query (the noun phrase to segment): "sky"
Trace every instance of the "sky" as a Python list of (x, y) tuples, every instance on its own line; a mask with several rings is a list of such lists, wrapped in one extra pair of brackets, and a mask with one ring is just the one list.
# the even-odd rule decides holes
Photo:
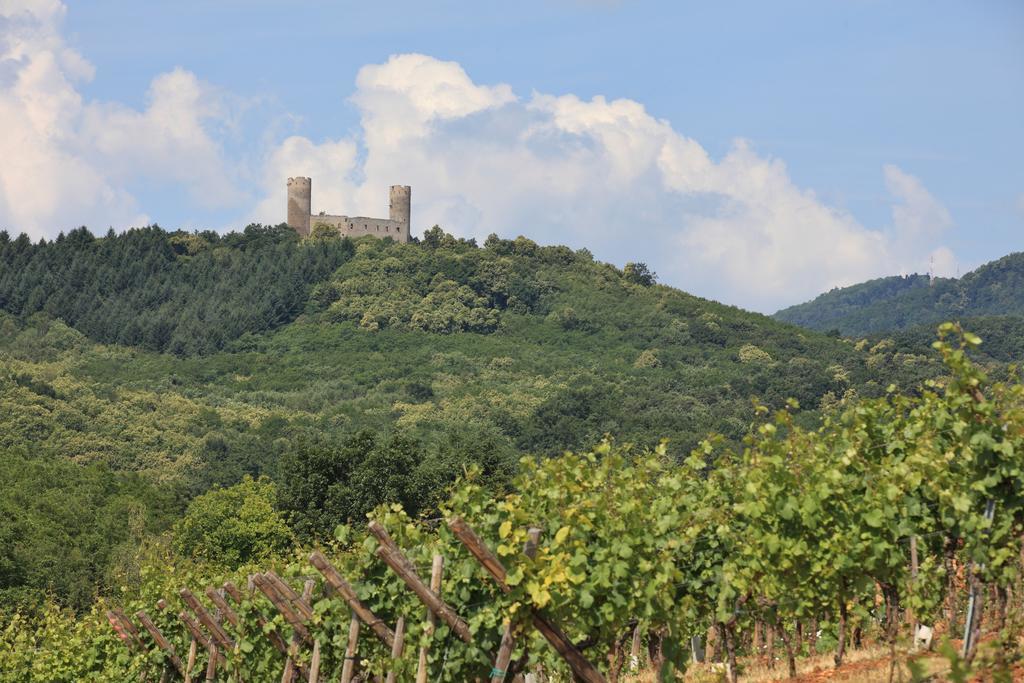
[(155, 222), (168, 229), (239, 229), (251, 222), (275, 224), (285, 220), (285, 179), (298, 175), (313, 177), (313, 211), (386, 217), (388, 185), (412, 185), (414, 234), (436, 224), (457, 235), (482, 240), (490, 233), (588, 249), (602, 261), (645, 261), (666, 285), (766, 313), (869, 278), (913, 271), (955, 276), (1024, 246), (1024, 1), (1002, 0), (700, 2), (601, 0), (387, 2), (191, 0), (171, 2), (0, 0), (0, 229), (46, 239), (83, 224), (99, 234)]

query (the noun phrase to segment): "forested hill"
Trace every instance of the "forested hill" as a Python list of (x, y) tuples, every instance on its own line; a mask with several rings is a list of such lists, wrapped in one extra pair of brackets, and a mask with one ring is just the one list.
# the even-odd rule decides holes
[[(669, 438), (668, 452), (677, 459), (713, 431), (736, 443), (754, 418), (754, 398), (776, 408), (798, 398), (805, 420), (854, 396), (880, 396), (891, 382), (910, 389), (940, 371), (930, 350), (835, 339), (661, 286), (641, 263), (620, 268), (594, 260), (587, 251), (491, 237), (482, 247), (433, 229), (420, 242), (403, 245), (367, 237), (356, 242), (324, 234), (301, 242), (288, 228), (253, 226), (234, 234), (168, 232), (154, 227), (96, 238), (83, 228), (44, 244), (0, 236), (0, 489), (19, 493), (0, 499), (0, 613), (10, 597), (50, 588), (64, 602), (81, 606), (92, 593), (118, 584), (110, 571), (146, 537), (172, 525), (190, 499), (214, 486), (232, 486), (248, 475), (270, 477), (274, 509), (302, 539), (328, 534), (340, 520), (359, 519), (380, 502), (400, 502), (413, 514), (428, 510), (473, 462), (492, 487), (508, 482), (521, 456), (590, 447), (606, 434), (644, 446)], [(102, 515), (136, 521), (98, 530), (94, 519)], [(61, 563), (60, 586), (48, 569)]]
[(96, 340), (185, 355), (214, 352), (247, 332), (261, 332), (291, 321), (303, 310), (311, 284), (324, 280), (353, 253), (351, 242), (317, 240), (298, 247), (295, 232), (285, 226), (269, 227), (251, 225), (241, 233), (168, 233), (155, 226), (97, 239), (85, 227), (34, 246), (24, 234), (12, 241), (7, 232), (0, 232), (0, 309), (22, 317), (37, 313), (61, 320)]
[(836, 330), (842, 335), (859, 336), (886, 333), (918, 326), (933, 327), (944, 320), (961, 320), (981, 316), (1024, 316), (1024, 252), (1018, 252), (986, 264), (958, 279), (936, 277), (933, 282), (925, 275), (896, 276), (878, 279), (828, 292), (809, 302), (781, 310), (774, 315), (776, 319), (820, 331)]

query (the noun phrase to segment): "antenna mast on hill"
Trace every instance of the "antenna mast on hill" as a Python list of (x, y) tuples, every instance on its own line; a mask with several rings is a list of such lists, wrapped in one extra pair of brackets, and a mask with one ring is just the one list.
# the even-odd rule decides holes
[(929, 285), (934, 286), (935, 277), (934, 274), (934, 255), (931, 255), (929, 262)]

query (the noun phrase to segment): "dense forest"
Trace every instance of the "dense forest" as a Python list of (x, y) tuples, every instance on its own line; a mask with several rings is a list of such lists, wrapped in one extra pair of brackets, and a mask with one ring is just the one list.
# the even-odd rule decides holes
[(936, 325), (946, 320), (968, 320), (978, 317), (1007, 316), (1024, 317), (1024, 253), (1014, 253), (980, 267), (958, 279), (934, 278), (919, 274), (882, 278), (828, 292), (809, 302), (783, 309), (774, 315), (776, 319), (820, 331), (830, 331), (849, 336), (885, 334), (918, 326), (930, 336)]
[[(891, 387), (878, 399), (854, 399), (810, 428), (797, 425), (795, 401), (774, 412), (762, 405), (741, 446), (711, 436), (680, 461), (670, 456), (665, 442), (650, 450), (604, 440), (587, 451), (521, 459), (506, 490), (500, 490), (472, 463), (429, 515), (388, 496), (364, 518), (347, 507), (394, 486), (403, 498), (418, 454), (407, 441), (384, 447), (367, 435), (310, 449), (279, 482), (249, 478), (195, 497), (169, 535), (144, 539), (110, 571), (117, 587), (74, 612), (48, 596), (37, 611), (23, 608), (0, 621), (0, 682), (181, 680), (202, 674), (223, 681), (350, 680), (354, 666), (364, 679), (413, 680), (414, 670), (436, 681), (500, 680), (537, 670), (548, 680), (626, 681), (795, 680), (801, 667), (814, 680), (832, 677), (832, 661), (841, 680), (1017, 680), (1024, 645), (1020, 586), (1024, 513), (1024, 386), (1018, 373), (996, 382), (970, 356), (983, 340), (948, 322), (932, 346), (944, 373), (907, 393)], [(444, 584), (437, 625), (421, 619), (430, 590), (410, 591), (429, 568)], [(906, 633), (917, 622), (939, 635), (938, 652), (909, 645)], [(690, 643), (707, 635), (709, 664), (693, 663)], [(379, 456), (398, 461), (391, 473), (369, 464)], [(971, 636), (956, 650), (948, 639), (966, 632)], [(127, 509), (73, 510), (124, 515)], [(211, 609), (227, 618), (216, 626)]]
[(493, 491), (508, 486), (523, 454), (550, 455), (591, 446), (608, 434), (641, 450), (667, 439), (666, 456), (678, 461), (711, 432), (738, 444), (756, 416), (752, 398), (774, 409), (796, 399), (802, 425), (860, 398), (882, 397), (890, 383), (911, 390), (944, 371), (928, 349), (929, 340), (846, 340), (808, 331), (663, 286), (642, 263), (619, 267), (595, 261), (587, 251), (491, 237), (482, 247), (433, 229), (413, 244), (367, 238), (354, 242), (324, 233), (301, 241), (287, 228), (254, 226), (229, 234), (169, 232), (153, 227), (97, 238), (84, 229), (35, 245), (24, 237), (0, 240), (0, 487), (18, 492), (0, 517), (0, 610), (27, 609), (48, 594), (75, 610), (116, 587), (142, 538), (164, 537), (198, 496), (248, 482), (269, 482), (269, 514), (285, 523), (287, 537), (308, 541), (328, 536), (339, 522), (361, 519), (381, 502), (401, 503), (410, 514), (428, 514), (471, 465)]
[(97, 239), (84, 226), (54, 240), (33, 245), (24, 233), (13, 241), (7, 232), (0, 232), (0, 309), (24, 317), (37, 312), (65, 322), (95, 340), (185, 355), (214, 352), (245, 333), (268, 330), (293, 320), (304, 307), (311, 284), (323, 280), (352, 254), (352, 243), (327, 240), (310, 241), (298, 248), (296, 233), (285, 226), (267, 227), (252, 224), (240, 233), (168, 233), (155, 226)]

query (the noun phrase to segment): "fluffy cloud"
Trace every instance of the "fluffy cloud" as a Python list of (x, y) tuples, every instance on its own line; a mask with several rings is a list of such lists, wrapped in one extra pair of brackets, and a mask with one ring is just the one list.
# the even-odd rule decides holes
[(893, 222), (900, 235), (906, 238), (914, 238), (922, 236), (939, 235), (954, 225), (949, 211), (923, 186), (920, 180), (893, 165), (885, 165), (884, 170), (886, 185), (892, 195), (899, 201), (892, 209)]
[(80, 86), (93, 77), (93, 66), (64, 42), (60, 30), (66, 8), (57, 0), (0, 0), (0, 186), (0, 227), (41, 237), (81, 224), (123, 227), (147, 221), (131, 189), (145, 183), (165, 191), (184, 190), (197, 216), (217, 210), (268, 223), (281, 222), (285, 213), (285, 177), (304, 174), (314, 177), (314, 211), (385, 216), (388, 184), (414, 185), (413, 219), (416, 232), (436, 223), (457, 234), (482, 238), (491, 232), (589, 248), (599, 257), (616, 262), (643, 260), (660, 272), (664, 281), (702, 295), (765, 311), (810, 297), (827, 288), (902, 270), (955, 267), (953, 255), (939, 241), (953, 219), (917, 178), (892, 165), (883, 169), (884, 181), (894, 200), (891, 224), (871, 228), (794, 183), (782, 161), (760, 153), (741, 139), (719, 159), (632, 100), (537, 93), (519, 97), (508, 85), (476, 84), (459, 64), (416, 54), (398, 55), (360, 69), (350, 99), (361, 117), (357, 134), (317, 142), (298, 135), (267, 143), (273, 132), (254, 137), (248, 153), (264, 159), (255, 176), (224, 152), (237, 106), (233, 98), (180, 68), (153, 78), (144, 109), (83, 99)]
[(59, 31), (66, 7), (55, 0), (4, 0), (0, 5), (0, 124), (4, 131), (0, 146), (0, 226), (36, 237), (49, 236), (81, 224), (122, 227), (148, 222), (128, 188), (139, 179), (183, 185), (199, 206), (224, 206), (238, 201), (239, 195), (231, 180), (232, 172), (209, 128), (225, 118), (216, 93), (190, 73), (179, 69), (153, 79), (146, 109), (140, 112), (116, 103), (86, 102), (77, 88), (92, 78), (94, 69), (84, 57), (66, 45)]
[(283, 179), (287, 175), (314, 175), (314, 208), (333, 212), (381, 214), (388, 184), (414, 185), (414, 230), (437, 223), (462, 236), (526, 234), (542, 242), (562, 242), (590, 248), (600, 257), (615, 261), (647, 260), (667, 281), (697, 293), (765, 311), (813, 296), (825, 289), (903, 270), (926, 268), (930, 250), (944, 264), (953, 262), (951, 251), (934, 243), (952, 223), (950, 215), (915, 177), (891, 165), (882, 170), (894, 200), (892, 225), (871, 229), (792, 182), (783, 161), (758, 154), (750, 143), (739, 139), (724, 157), (714, 161), (700, 144), (648, 113), (640, 102), (536, 93), (521, 99), (506, 86), (475, 84), (458, 64), (409, 53), (361, 69), (351, 101), (359, 108), (362, 129), (358, 139), (317, 142), (293, 136), (270, 154), (264, 178), (266, 199), (259, 205), (258, 219), (280, 221), (284, 203)]

